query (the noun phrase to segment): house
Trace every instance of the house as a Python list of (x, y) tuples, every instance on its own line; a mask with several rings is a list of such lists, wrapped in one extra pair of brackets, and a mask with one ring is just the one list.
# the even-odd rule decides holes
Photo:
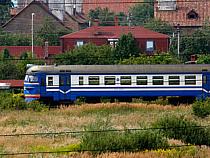
[(189, 32), (190, 32), (194, 29), (202, 26), (205, 19), (210, 20), (210, 1), (208, 0), (191, 1), (189, 0), (184, 1), (172, 0), (156, 0), (155, 5), (154, 11), (154, 15), (155, 19), (159, 19), (159, 18), (164, 21), (168, 21), (170, 24), (176, 28), (178, 23), (179, 23), (181, 30), (185, 30)]
[(152, 31), (142, 27), (138, 26), (118, 26), (118, 17), (116, 17), (115, 20), (115, 26), (99, 26), (99, 20), (94, 20), (94, 26), (69, 34), (65, 35), (61, 37), (61, 51), (64, 52), (69, 48), (72, 50), (75, 48), (75, 45), (82, 45), (86, 43), (92, 42), (98, 46), (100, 46), (104, 44), (109, 44), (115, 46), (119, 38), (124, 34), (126, 34), (130, 32), (135, 37), (135, 41), (137, 46), (141, 46), (142, 53), (145, 52), (149, 53), (155, 51), (155, 50), (167, 52), (168, 50), (170, 37), (166, 35)]
[(7, 22), (2, 26), (3, 31), (6, 31), (16, 33), (24, 33), (29, 34), (31, 33), (32, 23), (32, 13), (34, 13), (33, 20), (33, 28), (35, 32), (42, 24), (43, 23), (43, 19), (47, 17), (51, 17), (52, 18), (52, 22), (56, 25), (57, 28), (66, 28), (70, 30), (79, 30), (83, 28), (86, 22), (86, 18), (88, 18), (82, 13), (78, 13), (75, 9), (73, 15), (69, 16), (66, 11), (59, 12), (59, 9), (56, 13), (54, 10), (50, 10), (49, 6), (45, 3), (43, 3), (39, 1), (33, 1), (30, 3), (20, 11), (16, 14)]

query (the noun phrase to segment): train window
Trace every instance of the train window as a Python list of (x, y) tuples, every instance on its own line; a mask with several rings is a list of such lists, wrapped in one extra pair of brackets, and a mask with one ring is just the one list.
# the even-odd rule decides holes
[(45, 78), (41, 78), (41, 86), (45, 86)]
[(163, 76), (153, 76), (153, 85), (163, 85)]
[(48, 77), (48, 86), (53, 86), (53, 77)]
[(28, 81), (28, 75), (25, 76), (25, 81)]
[(84, 80), (83, 82), (83, 76), (79, 76), (79, 85), (83, 85)]
[(89, 85), (99, 85), (99, 76), (89, 76)]
[(207, 85), (207, 76), (203, 76), (203, 85)]
[(66, 77), (66, 84), (69, 85), (70, 85), (70, 77)]
[(179, 76), (169, 76), (169, 85), (179, 85), (180, 83)]
[(137, 76), (137, 85), (147, 85), (147, 76)]
[(38, 81), (38, 79), (36, 75), (29, 75), (29, 81)]
[(105, 79), (105, 85), (115, 85), (115, 76), (105, 76), (104, 81)]
[(120, 84), (123, 85), (131, 85), (131, 76), (121, 76), (120, 80)]
[(185, 85), (196, 85), (196, 76), (185, 76)]
[(60, 77), (60, 84), (61, 86), (64, 85), (64, 77)]

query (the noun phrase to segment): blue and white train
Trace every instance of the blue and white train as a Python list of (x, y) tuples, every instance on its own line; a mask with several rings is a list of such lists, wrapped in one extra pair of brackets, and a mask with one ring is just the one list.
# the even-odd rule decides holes
[(73, 101), (80, 97), (133, 97), (156, 96), (194, 96), (198, 98), (205, 98), (210, 96), (210, 65), (200, 65), (195, 64), (191, 65), (58, 65), (37, 65), (29, 67), (27, 70), (24, 83), (24, 92), (25, 100), (29, 103), (30, 101), (40, 99), (52, 101)]

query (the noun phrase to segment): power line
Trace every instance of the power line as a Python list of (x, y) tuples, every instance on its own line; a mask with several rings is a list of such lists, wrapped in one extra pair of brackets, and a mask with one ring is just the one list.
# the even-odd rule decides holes
[(44, 135), (64, 135), (64, 134), (68, 135), (73, 134), (90, 133), (96, 133), (113, 132), (119, 132), (134, 131), (151, 130), (159, 130), (163, 129), (161, 130), (175, 129), (196, 128), (205, 128), (210, 127), (210, 125), (206, 126), (193, 126), (177, 127), (170, 127), (154, 128), (141, 128), (131, 129), (115, 130), (103, 130), (87, 131), (77, 131), (67, 132), (69, 131), (65, 132), (58, 132), (42, 133), (30, 133), (16, 134), (7, 135), (9, 134), (2, 135), (1, 133), (0, 137), (12, 137), (27, 136)]

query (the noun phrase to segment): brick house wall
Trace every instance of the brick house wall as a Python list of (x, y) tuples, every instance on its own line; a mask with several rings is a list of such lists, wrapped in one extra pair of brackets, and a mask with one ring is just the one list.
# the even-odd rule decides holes
[(94, 9), (98, 7), (101, 7), (102, 9), (108, 7), (110, 12), (112, 12), (112, 11), (116, 13), (120, 12), (124, 12), (126, 14), (128, 13), (129, 7), (130, 6), (135, 6), (136, 1), (137, 2), (140, 2), (144, 0), (105, 0), (107, 1), (101, 0), (83, 0), (83, 11), (85, 14), (89, 13), (90, 9)]
[[(210, 1), (208, 0), (174, 0), (176, 6), (171, 10), (165, 10), (163, 9), (161, 10), (158, 0), (156, 0), (154, 10), (154, 15), (155, 19), (159, 19), (159, 18), (165, 21), (169, 21), (169, 22), (171, 25), (176, 27), (177, 25), (177, 23), (179, 23), (181, 28), (185, 28), (187, 30), (192, 30), (192, 28), (196, 28), (202, 26), (202, 25), (205, 20), (205, 19), (210, 17)], [(190, 13), (197, 15), (197, 17), (190, 16)]]

